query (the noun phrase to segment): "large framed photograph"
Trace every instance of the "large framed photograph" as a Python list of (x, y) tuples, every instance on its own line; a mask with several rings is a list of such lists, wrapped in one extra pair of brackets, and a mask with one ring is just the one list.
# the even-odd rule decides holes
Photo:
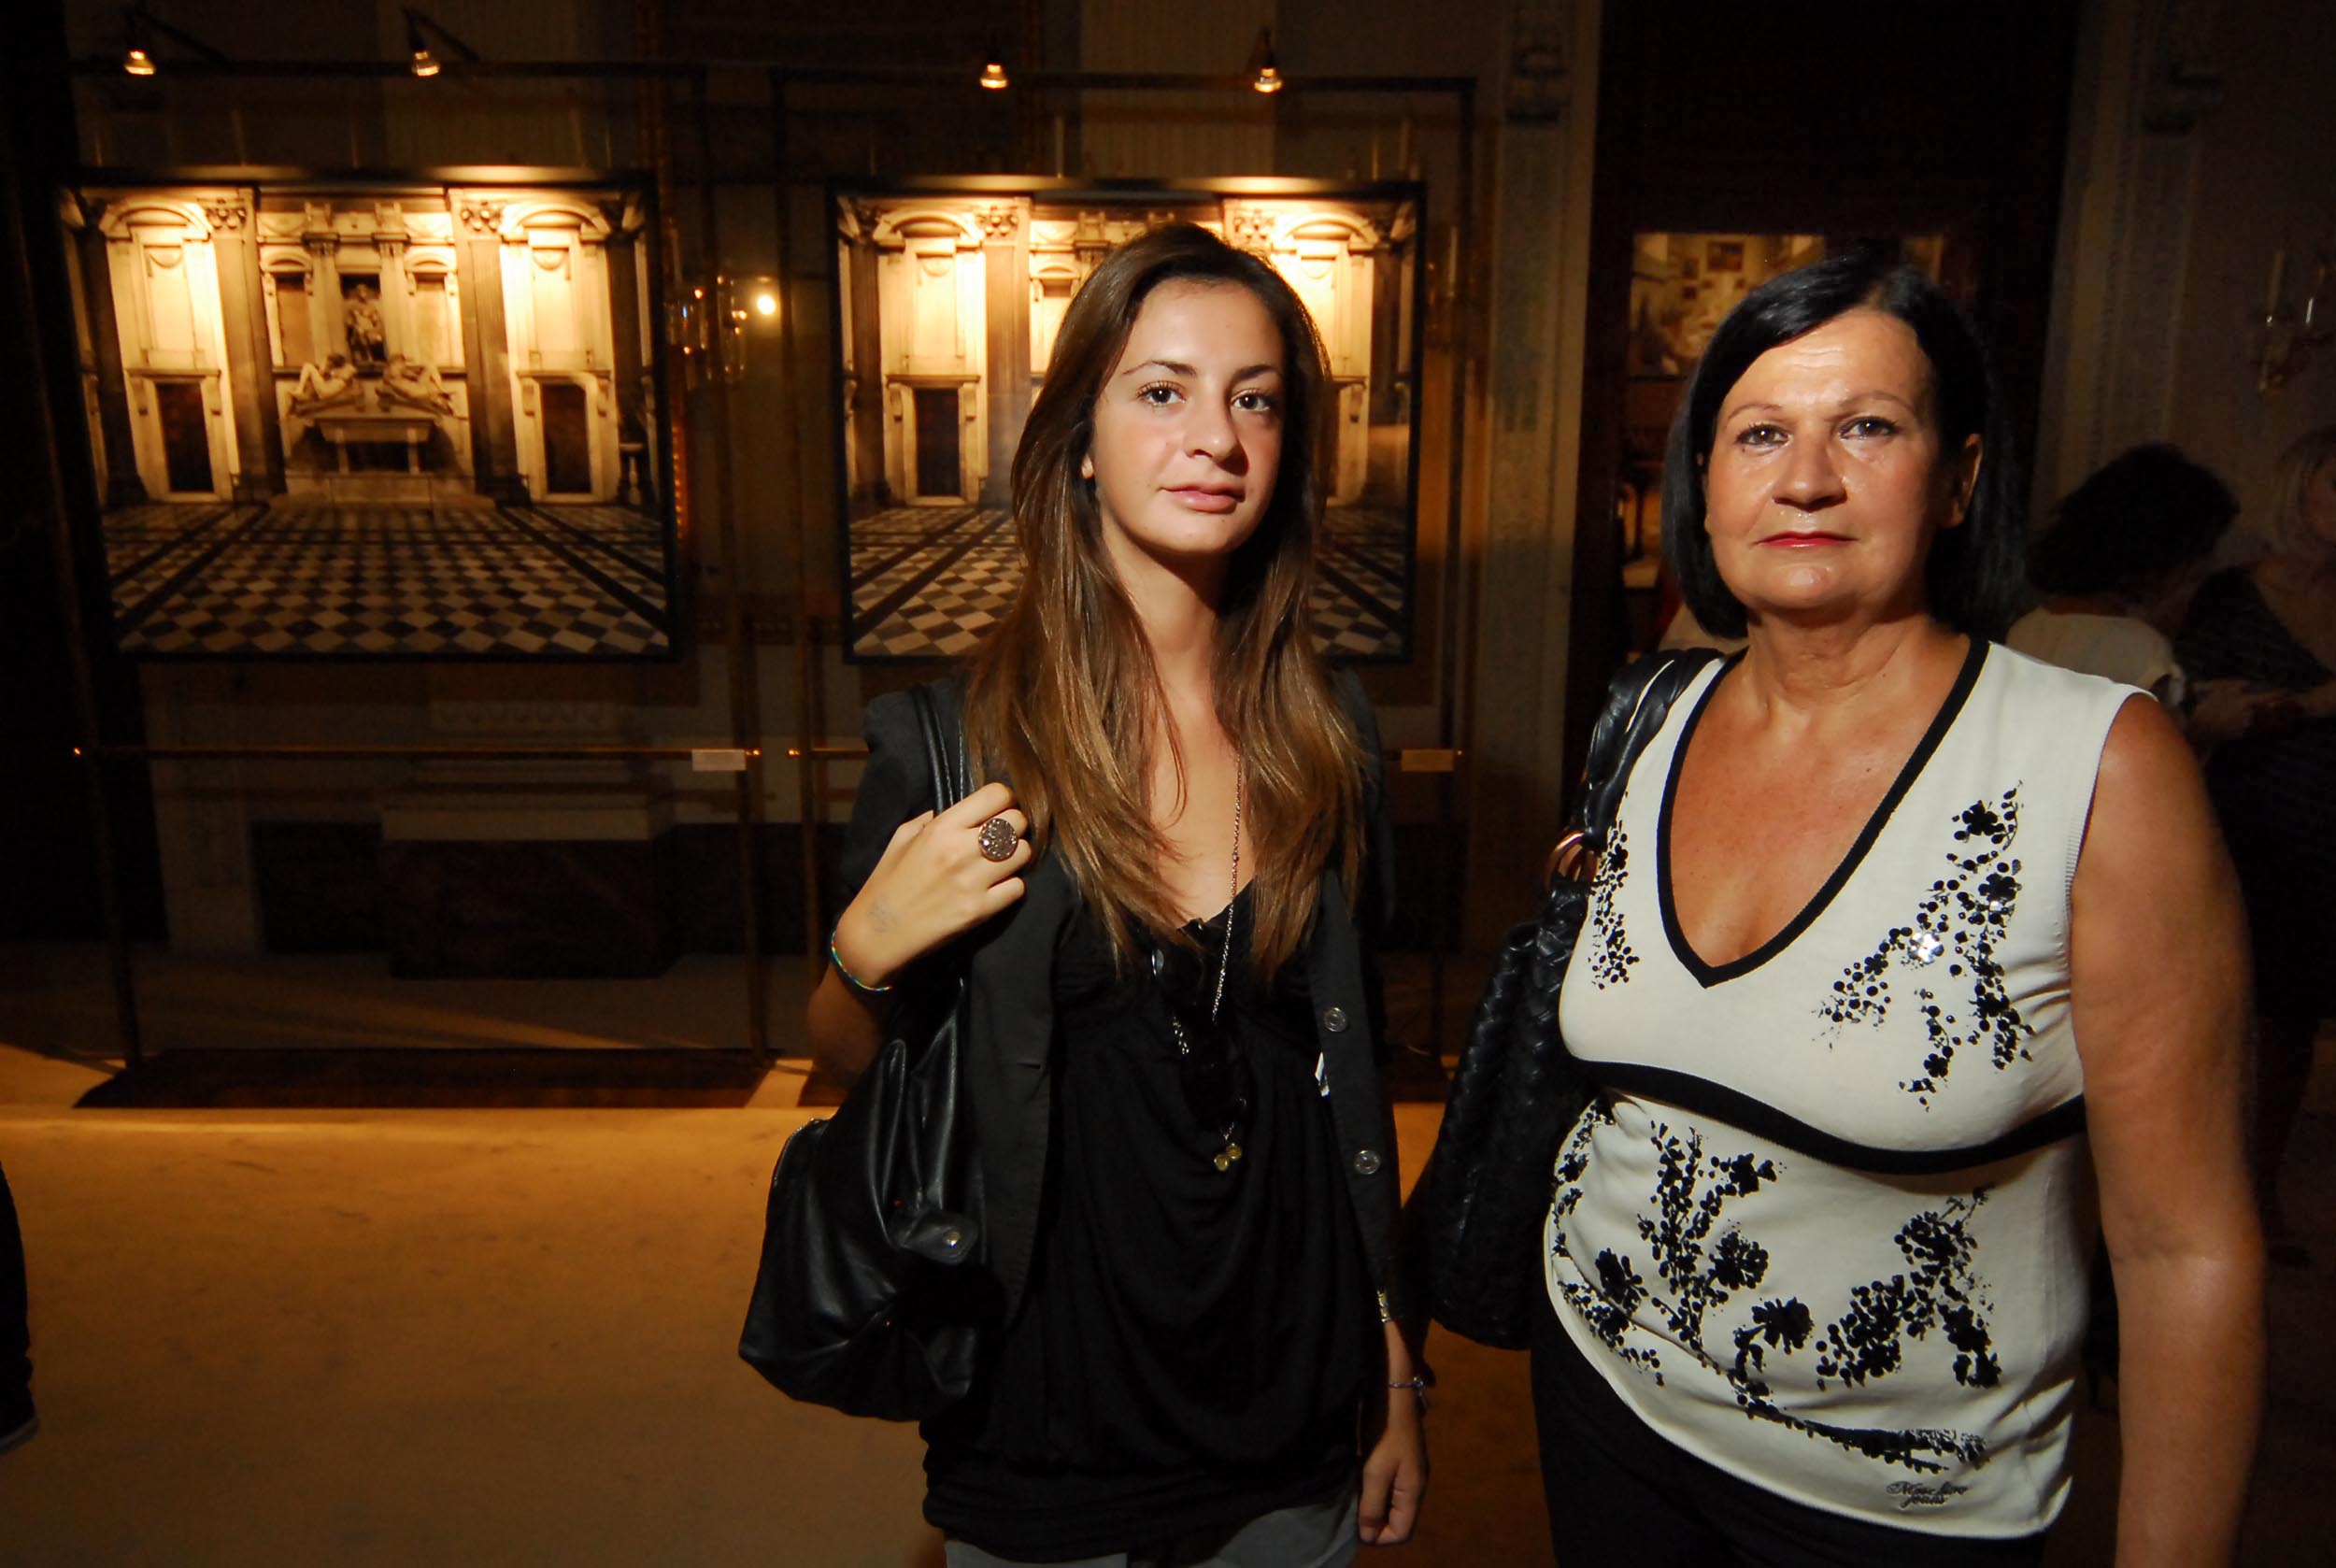
[(839, 411), (837, 464), (848, 656), (857, 661), (946, 659), (965, 652), (1000, 616), (1019, 584), (1006, 495), (1011, 461), (1070, 299), (1111, 248), (1172, 220), (1195, 222), (1275, 264), (1311, 311), (1328, 354), (1331, 392), (1318, 445), (1327, 514), (1314, 608), (1316, 640), (1334, 659), (1401, 662), (1411, 654), (1418, 437), (1422, 187), (1409, 183), (1356, 185), (1266, 178), (1140, 183), (974, 177), (832, 187), (835, 319), (833, 392)]
[(61, 196), (117, 644), (134, 657), (646, 659), (675, 652), (675, 540), (668, 424), (658, 343), (662, 306), (657, 218), (646, 181), (338, 183), (287, 178), (239, 182), (88, 183)]

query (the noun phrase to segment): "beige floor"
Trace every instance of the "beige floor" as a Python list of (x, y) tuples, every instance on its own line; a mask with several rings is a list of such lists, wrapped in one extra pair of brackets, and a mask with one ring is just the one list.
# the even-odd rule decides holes
[[(805, 1115), (769, 1092), (743, 1110), (164, 1112), (73, 1110), (99, 1071), (0, 1044), (0, 1151), (22, 1213), (33, 1279), (40, 1436), (0, 1461), (0, 1564), (804, 1564), (934, 1568), (938, 1547), (919, 1518), (918, 1448), (912, 1433), (790, 1404), (732, 1355), (770, 1162)], [(2244, 1562), (2323, 1562), (2336, 1530), (2336, 1362), (2323, 1339), (2336, 1298), (2336, 1161), (2329, 1158), (2336, 1098), (2325, 1071), (2304, 1133), (2312, 1152), (2297, 1195), (2318, 1224), (2319, 1268), (2278, 1281), (2279, 1388)], [(1365, 1563), (1487, 1565), (1549, 1561), (1520, 1359), (1439, 1338), (1434, 1481), (1420, 1539)], [(2103, 1562), (2115, 1447), (2104, 1420), (2087, 1418), (2078, 1493), (2054, 1562)], [(1432, 1137), (1433, 1109), (1403, 1112), (1407, 1169)]]

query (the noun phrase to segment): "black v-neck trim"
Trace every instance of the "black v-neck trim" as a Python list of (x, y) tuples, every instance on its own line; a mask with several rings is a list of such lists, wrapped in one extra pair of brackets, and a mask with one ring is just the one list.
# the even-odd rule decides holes
[(1780, 931), (1751, 952), (1722, 964), (1709, 964), (1693, 950), (1684, 934), (1674, 906), (1671, 873), (1671, 828), (1676, 793), (1691, 738), (1714, 693), (1743, 655), (1722, 667), (1707, 686), (1688, 716), (1672, 757), (1657, 827), (1656, 881), (1662, 921), (1670, 946), (1682, 965), (1705, 990), (1756, 970), (1780, 953), (1822, 915), (1858, 868), (1944, 739), (1970, 696), (1984, 665), (1990, 644), (1974, 635), (1955, 683), (1936, 715), (1840, 863), (1804, 906)]

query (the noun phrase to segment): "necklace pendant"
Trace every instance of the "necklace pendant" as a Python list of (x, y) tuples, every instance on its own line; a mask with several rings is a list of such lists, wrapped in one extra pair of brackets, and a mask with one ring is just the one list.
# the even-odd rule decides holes
[(1242, 1148), (1228, 1133), (1224, 1148), (1213, 1156), (1212, 1162), (1218, 1172), (1225, 1172), (1244, 1156)]

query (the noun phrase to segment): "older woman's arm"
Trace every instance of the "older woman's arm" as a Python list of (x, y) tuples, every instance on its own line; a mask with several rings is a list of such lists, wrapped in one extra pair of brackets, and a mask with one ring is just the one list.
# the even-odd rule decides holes
[(2229, 1563), (2256, 1443), (2264, 1373), (2261, 1241), (2244, 1169), (2242, 1131), (2247, 1009), (2243, 919), (2232, 876), (2189, 748), (2157, 704), (2128, 702), (2106, 742), (2072, 894), (2072, 989), (2101, 1217), (2120, 1304), (2122, 1473), (2116, 1557), (2118, 1566)]

